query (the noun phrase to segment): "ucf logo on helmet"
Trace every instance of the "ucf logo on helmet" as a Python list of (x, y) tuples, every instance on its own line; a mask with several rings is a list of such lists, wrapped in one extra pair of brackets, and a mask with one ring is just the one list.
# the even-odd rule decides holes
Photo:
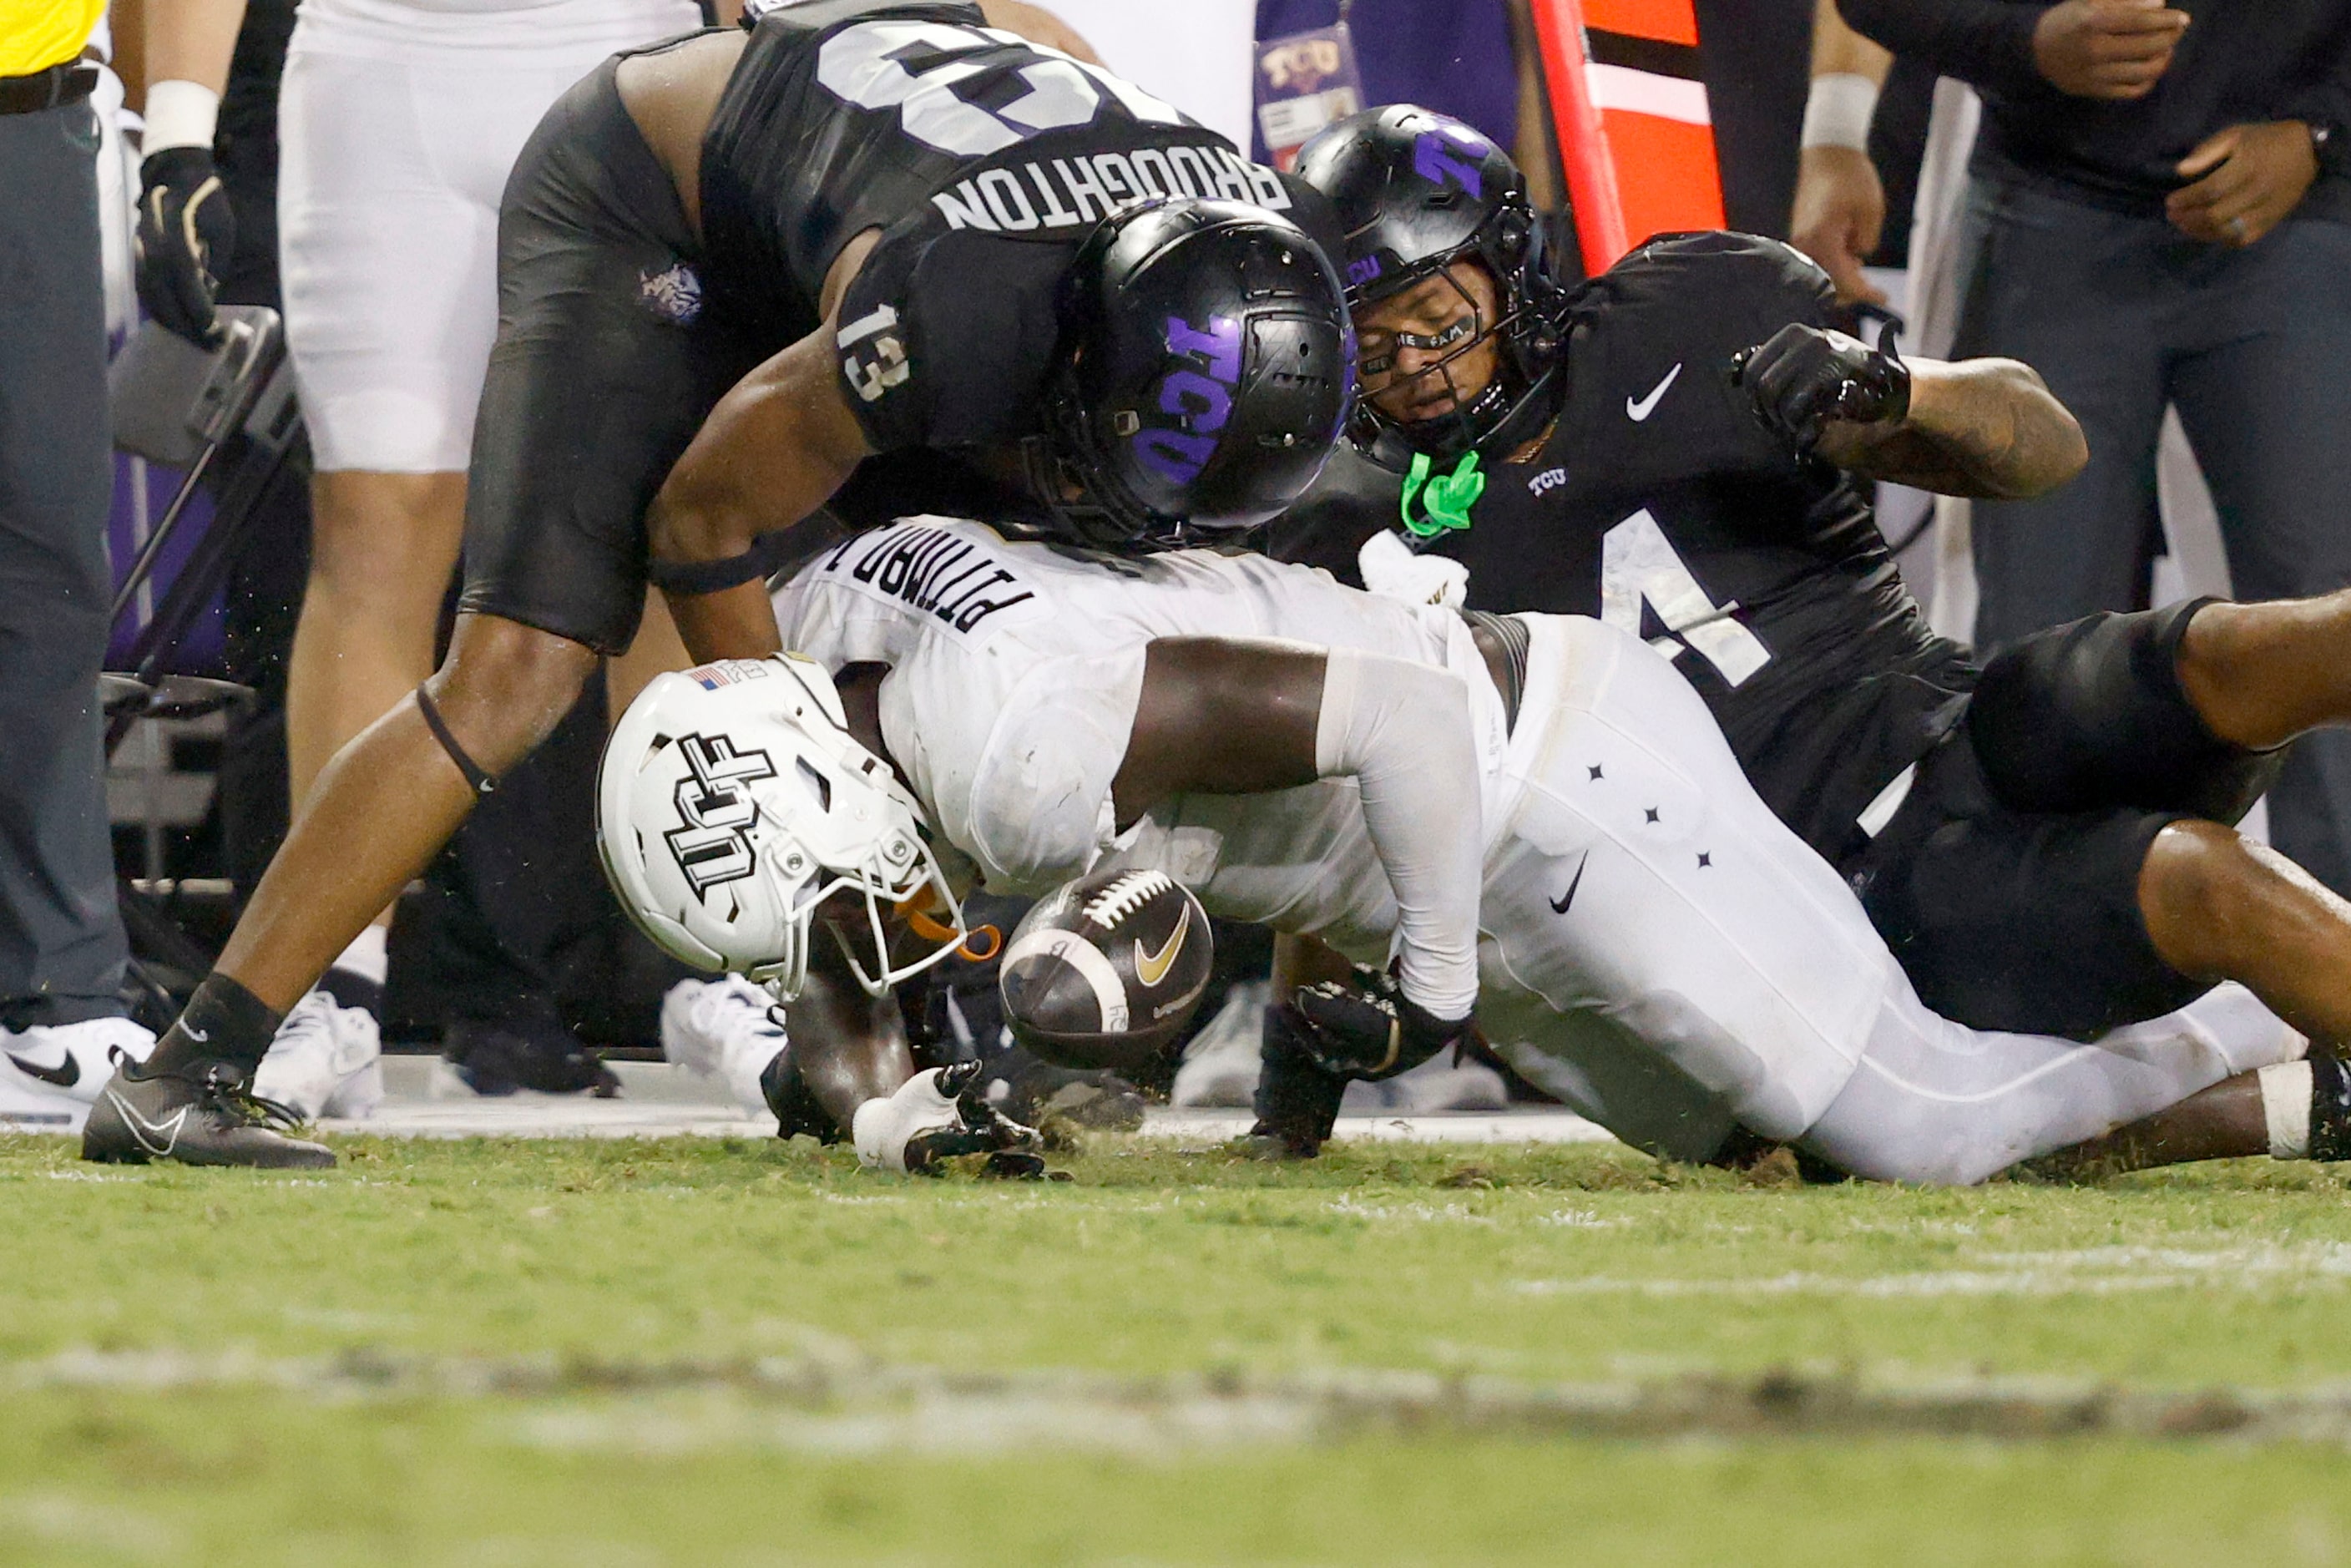
[(747, 830), (757, 821), (759, 810), (747, 786), (752, 781), (775, 778), (778, 772), (765, 751), (737, 752), (729, 736), (692, 734), (679, 740), (681, 754), (691, 772), (677, 783), (674, 802), (684, 825), (663, 834), (674, 860), (698, 897), (715, 887), (750, 876), (756, 862)]

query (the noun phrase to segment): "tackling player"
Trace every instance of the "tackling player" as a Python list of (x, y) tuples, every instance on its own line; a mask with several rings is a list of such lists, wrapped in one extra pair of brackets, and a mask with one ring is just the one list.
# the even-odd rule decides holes
[[(1262, 557), (1190, 550), (1109, 564), (965, 524), (919, 519), (848, 542), (810, 564), (778, 598), (784, 641), (807, 654), (660, 676), (614, 730), (600, 788), (600, 841), (623, 903), (674, 956), (797, 988), (830, 916), (873, 994), (964, 939), (946, 912), (930, 942), (893, 948), (890, 911), (953, 901), (977, 877), (994, 890), (1040, 894), (1090, 869), (1154, 869), (1191, 888), (1210, 914), (1318, 936), (1361, 964), (1397, 967), (1298, 998), (1269, 1071), (1268, 1130), (1309, 1147), (1327, 1135), (1347, 1081), (1401, 1071), (1464, 1040), (1474, 1009), (1498, 1037), (1528, 1041), (1577, 1084), (1576, 1107), (1638, 1146), (1689, 1159), (1711, 1153), (1735, 1121), (1871, 1176), (1966, 1182), (2156, 1112), (2300, 1050), (2280, 1029), (2265, 1056), (2230, 1056), (2177, 1016), (2095, 1044), (1960, 1028), (1928, 1012), (1839, 877), (1761, 804), (1692, 688), (1635, 637), (1583, 617), (1463, 615), (1373, 597)], [(866, 1157), (887, 1165), (908, 1123), (863, 1103), (846, 1109)], [(2286, 1112), (2340, 1139), (2351, 1107), (2312, 1103), (2307, 1080)], [(2322, 1028), (2351, 1030), (2351, 988), (2336, 987), (2307, 1009)], [(937, 612), (952, 584), (985, 584), (967, 615)], [(2351, 919), (2332, 932), (2336, 959), (2351, 954)]]
[[(1106, 548), (1146, 545), (1256, 525), (1303, 490), (1334, 440), (1350, 388), (1346, 324), (1332, 268), (1292, 221), (1293, 190), (1165, 103), (1101, 69), (987, 27), (970, 5), (817, 0), (612, 59), (557, 101), (518, 161), (501, 211), (499, 331), (484, 391), (470, 472), (460, 615), (441, 670), (329, 764), (219, 960), (145, 1068), (120, 1070), (89, 1115), (86, 1158), (238, 1164), (331, 1164), (327, 1149), (285, 1137), (242, 1090), (285, 1009), (435, 852), (499, 774), (529, 752), (569, 707), (597, 657), (627, 648), (651, 578), (696, 658), (758, 657), (779, 646), (763, 580), (776, 560), (758, 541), (828, 505), (851, 526), (910, 511), (977, 507)], [(940, 585), (940, 614), (984, 617), (992, 591), (974, 580)]]
[[(2226, 977), (2242, 980), (2314, 1037), (2338, 1039), (2319, 999), (2351, 986), (2345, 905), (2283, 859), (2232, 832), (2296, 735), (2351, 715), (2351, 597), (2290, 604), (2194, 603), (2148, 614), (2100, 616), (2032, 637), (1979, 669), (1963, 647), (1930, 633), (1876, 528), (1866, 482), (1882, 478), (1962, 495), (2028, 495), (2064, 482), (2084, 461), (2078, 429), (2027, 368), (2010, 361), (1902, 363), (1828, 329), (1833, 290), (1821, 270), (1784, 245), (1726, 233), (1656, 239), (1572, 294), (1549, 278), (1516, 167), (1474, 131), (1423, 110), (1391, 107), (1343, 120), (1302, 152), (1298, 170), (1340, 208), (1365, 387), (1351, 434), (1361, 451), (1405, 476), (1401, 532), (1417, 549), (1466, 565), (1468, 606), (1594, 614), (1665, 651), (1708, 704), (1763, 800), (1847, 877), (1933, 1010), (1974, 1027), (2086, 1037), (2179, 1008)], [(1345, 547), (1382, 526), (1357, 511)]]

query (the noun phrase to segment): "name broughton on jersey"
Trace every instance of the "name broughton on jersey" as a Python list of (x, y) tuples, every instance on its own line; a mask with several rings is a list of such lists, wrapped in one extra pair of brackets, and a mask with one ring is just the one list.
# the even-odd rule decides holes
[(1045, 608), (1038, 591), (999, 558), (977, 541), (937, 528), (900, 525), (877, 534), (852, 539), (837, 548), (806, 580), (812, 583), (839, 582), (926, 613), (957, 633), (970, 635), (992, 618), (1027, 603), (1031, 613)]
[(952, 228), (1008, 232), (1089, 227), (1112, 214), (1148, 198), (1179, 196), (1249, 203), (1273, 210), (1287, 210), (1292, 204), (1277, 173), (1221, 147), (1178, 145), (1019, 162), (976, 174), (931, 197)]

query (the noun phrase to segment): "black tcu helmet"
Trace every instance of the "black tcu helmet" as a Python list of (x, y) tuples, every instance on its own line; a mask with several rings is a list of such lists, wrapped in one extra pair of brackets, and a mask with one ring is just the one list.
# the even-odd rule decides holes
[(1492, 384), (1441, 418), (1406, 426), (1377, 412), (1367, 398), (1358, 398), (1348, 432), (1354, 444), (1380, 466), (1403, 472), (1416, 453), (1444, 462), (1481, 448), (1491, 452), (1525, 439), (1548, 414), (1562, 328), (1563, 291), (1547, 265), (1541, 231), (1519, 169), (1496, 144), (1462, 122), (1416, 107), (1398, 105), (1359, 112), (1328, 127), (1302, 148), (1294, 172), (1331, 199), (1346, 236), (1343, 267), (1350, 308), (1359, 309), (1406, 289), (1460, 258), (1477, 258), (1495, 279), (1500, 295), (1500, 319), (1477, 322), (1475, 332), (1427, 374), (1441, 370), (1490, 335), (1499, 340), (1500, 373)]
[[(1341, 284), (1332, 264), (1301, 229), (1268, 209), (1233, 202), (1182, 199), (1150, 202), (1104, 221), (1081, 247), (1066, 284), (1058, 363), (1044, 397), (1049, 436), (1027, 444), (1032, 487), (1078, 542), (1102, 549), (1178, 548), (1257, 527), (1285, 509), (1316, 477), (1344, 425), (1353, 391), (1353, 340)], [(1064, 501), (1065, 481), (1074, 481), (1082, 497)]]

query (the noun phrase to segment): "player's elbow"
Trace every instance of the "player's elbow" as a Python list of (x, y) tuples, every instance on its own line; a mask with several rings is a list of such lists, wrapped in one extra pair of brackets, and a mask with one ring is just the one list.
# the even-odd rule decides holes
[(2020, 361), (2003, 360), (1987, 362), (1984, 369), (1994, 378), (2011, 409), (2015, 430), (2010, 461), (1991, 477), (1996, 499), (2023, 499), (2041, 496), (2074, 479), (2088, 463), (2087, 441), (2077, 419), (2050, 390), (2038, 372)]

